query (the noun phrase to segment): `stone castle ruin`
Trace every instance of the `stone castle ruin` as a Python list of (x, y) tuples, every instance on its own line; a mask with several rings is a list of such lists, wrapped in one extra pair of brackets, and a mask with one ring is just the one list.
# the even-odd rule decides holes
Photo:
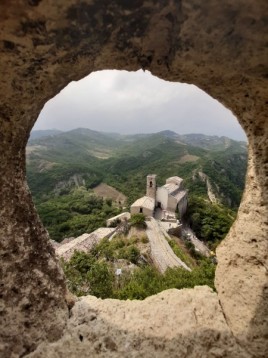
[[(1, 54), (0, 99), (1, 142), (0, 161), (0, 253), (1, 257), (0, 278), (0, 356), (4, 358), (15, 357), (123, 357), (127, 355), (145, 357), (266, 357), (268, 350), (268, 239), (268, 150), (267, 100), (268, 96), (267, 53), (268, 33), (267, 28), (268, 0), (229, 0), (149, 1), (63, 0), (54, 1), (40, 0), (2, 0), (0, 6), (0, 50)], [(205, 286), (181, 290), (170, 290), (142, 301), (99, 300), (93, 297), (72, 298), (67, 290), (65, 279), (46, 231), (37, 214), (26, 182), (25, 149), (32, 128), (44, 104), (72, 81), (76, 81), (95, 71), (110, 69), (135, 71), (141, 68), (166, 81), (190, 83), (199, 87), (232, 111), (248, 136), (248, 164), (245, 189), (236, 220), (227, 236), (217, 249), (216, 293)]]
[(156, 174), (151, 174), (147, 176), (146, 196), (140, 198), (134, 202), (131, 206), (131, 214), (143, 213), (146, 216), (155, 216), (156, 213), (158, 219), (169, 220), (176, 220), (176, 212), (178, 212), (179, 217), (182, 218), (186, 211), (187, 207), (187, 191), (183, 187), (183, 179), (177, 176), (171, 177), (166, 180), (166, 184), (160, 187), (157, 187), (156, 178)]

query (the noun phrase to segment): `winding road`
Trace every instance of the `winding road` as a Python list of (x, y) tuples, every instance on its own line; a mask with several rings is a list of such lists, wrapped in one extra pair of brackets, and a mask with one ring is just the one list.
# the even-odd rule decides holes
[[(150, 243), (151, 249), (151, 255), (154, 263), (161, 273), (164, 273), (168, 267), (182, 267), (190, 272), (191, 270), (182, 260), (177, 257), (168, 243), (163, 232), (159, 224), (155, 219), (151, 217), (150, 220), (146, 221), (147, 225), (146, 232)], [(168, 234), (165, 235), (168, 236)]]

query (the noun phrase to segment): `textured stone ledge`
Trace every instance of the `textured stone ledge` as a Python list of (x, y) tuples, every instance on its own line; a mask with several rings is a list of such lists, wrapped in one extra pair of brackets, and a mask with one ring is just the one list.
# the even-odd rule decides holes
[(41, 344), (38, 349), (27, 357), (35, 358), (82, 357), (173, 357), (250, 357), (236, 342), (224, 318), (216, 293), (206, 286), (200, 286), (193, 289), (185, 289), (181, 290), (171, 289), (150, 297), (142, 301), (123, 301), (110, 299), (102, 300), (92, 296), (82, 297), (76, 303), (71, 312), (71, 317), (63, 336), (59, 341), (49, 344)]
[[(249, 352), (251, 357), (266, 357), (268, 349), (268, 283), (267, 278), (268, 256), (268, 191), (267, 58), (268, 33), (267, 28), (268, 0), (225, 0), (157, 1), (59, 0), (55, 1), (35, 0), (2, 0), (0, 7), (0, 50), (1, 54), (0, 97), (0, 196), (1, 200), (0, 231), (0, 353), (1, 357), (20, 357), (35, 351), (35, 356), (49, 357), (115, 356), (244, 357), (245, 353), (238, 348), (229, 330)], [(25, 176), (25, 147), (31, 130), (44, 104), (71, 81), (80, 79), (94, 71), (105, 69), (117, 69), (134, 71), (141, 68), (147, 69), (157, 76), (168, 81), (193, 83), (233, 111), (247, 135), (249, 144), (249, 158), (245, 190), (236, 221), (227, 237), (217, 250), (218, 266), (216, 272), (216, 286), (221, 308), (216, 295), (206, 289), (182, 290), (169, 305), (169, 292), (138, 302), (99, 301), (93, 298), (83, 298), (75, 306), (68, 321), (68, 301), (64, 276), (58, 265), (47, 234), (38, 217), (29, 193)], [(229, 327), (224, 323), (222, 307)], [(93, 309), (97, 318), (89, 316)]]

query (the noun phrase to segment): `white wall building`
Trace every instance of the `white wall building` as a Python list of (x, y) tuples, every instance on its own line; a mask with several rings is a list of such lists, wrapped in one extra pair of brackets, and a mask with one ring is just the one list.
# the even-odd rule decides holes
[(143, 213), (146, 216), (153, 216), (155, 208), (155, 200), (152, 198), (147, 196), (143, 196), (145, 197), (140, 198), (134, 202), (131, 206), (131, 214)]
[(177, 209), (179, 214), (180, 219), (185, 213), (187, 208), (187, 191), (183, 189), (183, 179), (177, 176), (171, 177), (166, 180), (166, 184), (161, 187), (156, 187), (156, 175), (152, 174), (147, 176), (146, 195), (134, 202), (131, 206), (131, 214), (142, 213), (147, 216), (153, 216), (155, 209), (161, 210), (163, 213), (162, 217), (174, 216)]

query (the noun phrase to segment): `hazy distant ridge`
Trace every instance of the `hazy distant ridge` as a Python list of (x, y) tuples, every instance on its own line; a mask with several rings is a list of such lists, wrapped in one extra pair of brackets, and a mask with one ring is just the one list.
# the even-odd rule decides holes
[[(177, 140), (183, 143), (194, 146), (209, 150), (223, 150), (235, 145), (240, 146), (246, 149), (247, 145), (246, 141), (236, 141), (225, 136), (207, 135), (199, 133), (191, 133), (182, 135), (170, 130), (166, 130), (155, 133), (148, 133), (126, 134), (102, 132), (97, 131), (86, 128), (78, 128), (65, 132), (53, 129), (49, 130), (35, 130), (31, 132), (30, 142), (52, 136), (59, 136), (62, 138), (70, 138), (70, 136), (82, 136), (102, 144), (105, 145), (114, 145), (117, 141), (119, 145), (125, 142), (133, 142), (139, 139), (144, 139), (159, 135), (173, 140)], [(109, 137), (108, 144), (106, 142)]]

